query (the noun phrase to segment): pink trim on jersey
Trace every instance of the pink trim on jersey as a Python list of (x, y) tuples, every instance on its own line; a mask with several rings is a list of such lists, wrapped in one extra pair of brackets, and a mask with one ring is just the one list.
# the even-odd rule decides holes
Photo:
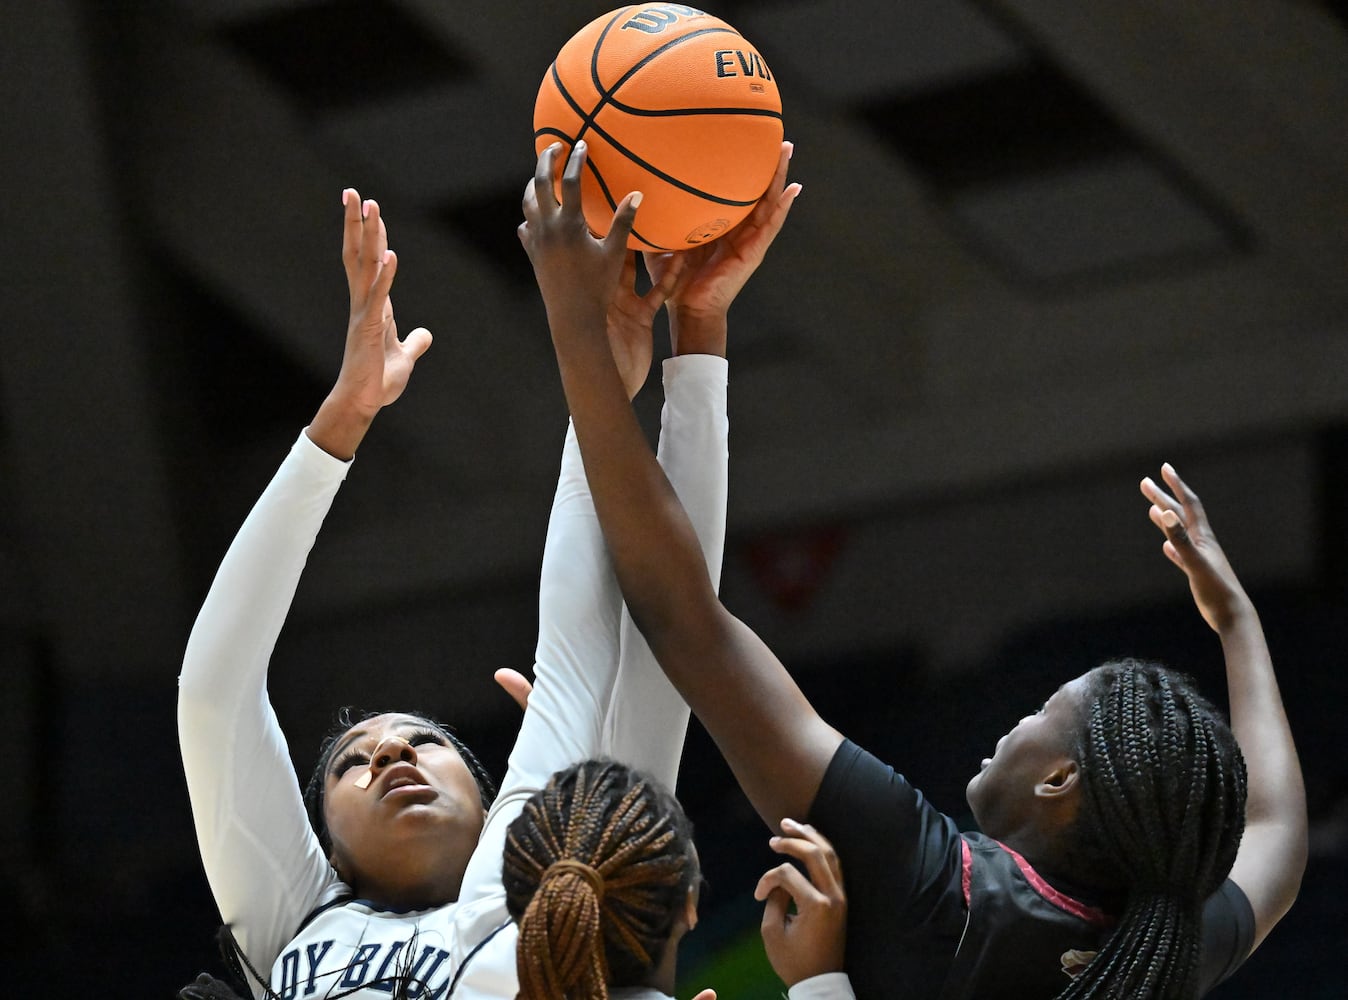
[(967, 910), (970, 906), (971, 894), (972, 868), (972, 853), (968, 841), (961, 838), (962, 854), (962, 890)]
[[(1096, 926), (1107, 927), (1113, 924), (1114, 920), (1102, 910), (1088, 905), (1059, 891), (1046, 882), (1025, 858), (1012, 849), (998, 841), (994, 841), (1013, 858), (1031, 887), (1049, 903), (1066, 912)], [(969, 850), (966, 842), (965, 849), (967, 859)], [(966, 886), (965, 895), (968, 900), (968, 890)]]

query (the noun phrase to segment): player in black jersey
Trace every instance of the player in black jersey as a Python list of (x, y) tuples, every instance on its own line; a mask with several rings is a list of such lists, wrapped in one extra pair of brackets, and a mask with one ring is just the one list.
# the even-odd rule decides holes
[[(541, 197), (522, 232), (547, 309), (562, 380), (597, 510), (627, 604), (667, 674), (708, 729), (760, 815), (774, 831), (785, 817), (806, 817), (835, 843), (846, 879), (849, 902), (847, 968), (859, 997), (1192, 997), (1240, 963), (1290, 907), (1298, 890), (1307, 852), (1305, 798), (1300, 769), (1257, 614), (1213, 536), (1199, 499), (1168, 465), (1162, 472), (1170, 493), (1149, 479), (1141, 485), (1168, 556), (1188, 577), (1198, 609), (1220, 638), (1226, 661), (1231, 727), (1178, 674), (1132, 661), (1097, 669), (1059, 688), (1042, 711), (1008, 734), (968, 791), (985, 835), (966, 838), (897, 774), (857, 748), (818, 715), (770, 649), (722, 606), (707, 579), (693, 533), (628, 404), (604, 335), (602, 317), (621, 265), (619, 234), (632, 227), (640, 198), (620, 201), (607, 245), (593, 239), (576, 211), (584, 153), (578, 153), (563, 175), (561, 204)], [(540, 156), (536, 187), (551, 190), (554, 150)]]

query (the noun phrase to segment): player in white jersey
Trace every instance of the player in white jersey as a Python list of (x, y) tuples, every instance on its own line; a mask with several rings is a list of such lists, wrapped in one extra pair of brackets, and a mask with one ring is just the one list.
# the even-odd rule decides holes
[[(199, 843), (213, 893), (259, 997), (513, 997), (517, 993), (515, 931), (506, 910), (500, 870), (506, 827), (556, 770), (601, 754), (638, 765), (672, 788), (687, 715), (625, 615), (597, 525), (573, 433), (568, 432), (541, 573), (536, 685), (499, 795), (487, 811), (489, 792), (452, 738), (433, 721), (414, 714), (383, 714), (357, 721), (327, 748), (312, 786), (315, 826), (311, 826), (266, 689), (268, 661), (322, 521), (377, 411), (399, 397), (431, 336), (420, 329), (399, 340), (388, 295), (396, 268), (377, 205), (346, 191), (343, 257), (352, 297), (345, 358), (337, 382), (247, 519), (223, 561), (191, 634), (180, 679), (179, 732)], [(719, 351), (704, 355), (697, 322), (676, 323), (675, 357), (666, 363), (661, 458), (698, 522), (711, 577), (718, 578), (724, 527), (726, 448), (724, 330)], [(630, 282), (617, 293), (610, 317), (615, 349), (639, 386), (650, 363), (650, 321), (675, 285), (681, 261), (652, 261), (658, 281), (649, 295), (637, 296)], [(673, 304), (690, 301), (701, 283), (726, 281), (725, 269), (695, 273), (678, 289)], [(736, 292), (772, 239), (761, 237), (757, 255), (739, 259)], [(765, 198), (773, 235), (790, 207)]]

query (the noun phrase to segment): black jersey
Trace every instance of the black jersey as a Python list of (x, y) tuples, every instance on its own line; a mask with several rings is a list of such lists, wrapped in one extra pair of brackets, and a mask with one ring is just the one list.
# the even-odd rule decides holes
[[(963, 833), (893, 769), (848, 740), (843, 742), (830, 764), (810, 813), (810, 822), (832, 841), (840, 858), (848, 895), (847, 971), (860, 1000), (903, 996), (908, 1000), (1052, 1000), (1105, 942), (1114, 925), (1109, 914), (1049, 884), (1026, 860), (997, 841), (977, 833)], [(1206, 992), (1238, 967), (1251, 950), (1254, 928), (1253, 912), (1243, 893), (1229, 879), (1205, 906), (1199, 992)]]

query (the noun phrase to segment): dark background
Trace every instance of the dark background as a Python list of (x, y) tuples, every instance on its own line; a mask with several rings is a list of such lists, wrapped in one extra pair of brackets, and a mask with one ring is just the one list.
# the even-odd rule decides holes
[[(733, 0), (715, 8), (759, 47), (779, 80), (802, 195), (780, 240), (732, 313), (732, 494), (723, 592), (728, 605), (765, 635), (831, 721), (904, 771), (944, 808), (962, 817), (962, 783), (1018, 716), (1104, 655), (1154, 655), (1191, 670), (1221, 698), (1220, 654), (1147, 520), (1135, 483), (1171, 459), (1196, 487), (1265, 618), (1307, 777), (1313, 852), (1300, 903), (1222, 996), (1341, 995), (1348, 756), (1340, 739), (1348, 613), (1348, 281), (1348, 12), (1341, 2), (1230, 0), (1180, 3), (1012, 0)], [(0, 370), (0, 748), (8, 765), (0, 832), (6, 994), (164, 997), (214, 961), (215, 914), (197, 858), (175, 741), (174, 680), (191, 620), (230, 537), (336, 374), (347, 311), (338, 254), (341, 187), (381, 199), (401, 263), (396, 300), (404, 329), (426, 324), (437, 336), (403, 400), (381, 417), (325, 528), (275, 660), (271, 691), (302, 772), (337, 705), (421, 706), (452, 720), (500, 774), (517, 716), (489, 675), (531, 663), (538, 564), (565, 414), (537, 292), (513, 231), (532, 162), (531, 108), (538, 81), (561, 43), (609, 4), (374, 0), (49, 0), (5, 6), (0, 25), (4, 245)], [(691, 973), (757, 926), (748, 891), (769, 859), (764, 835), (696, 726), (679, 790), (697, 824), (712, 890), (683, 964)], [(660, 404), (655, 382), (640, 406), (648, 421)]]

